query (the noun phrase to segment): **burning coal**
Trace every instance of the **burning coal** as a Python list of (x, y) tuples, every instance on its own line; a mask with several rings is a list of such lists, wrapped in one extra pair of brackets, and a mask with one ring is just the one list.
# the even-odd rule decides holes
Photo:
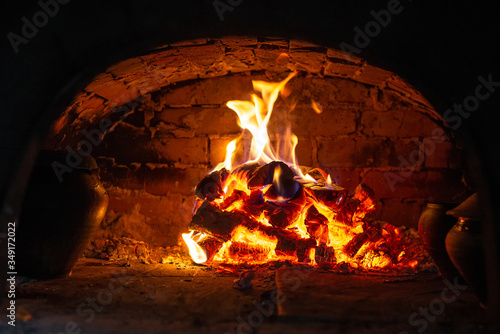
[(275, 104), (280, 95), (287, 94), (285, 86), (296, 74), (292, 73), (284, 80), (277, 83), (253, 81), (254, 90), (260, 95), (252, 94), (251, 101), (229, 101), (226, 105), (237, 113), (240, 127), (252, 134), (250, 150), (246, 152), (245, 161), (233, 167), (238, 145), (237, 139), (227, 145), (225, 162), (221, 163), (199, 183), (195, 190), (197, 202), (189, 228), (192, 233), (183, 235), (193, 260), (198, 263), (260, 264), (272, 261), (287, 260), (293, 263), (304, 263), (313, 266), (330, 267), (345, 263), (354, 268), (400, 268), (415, 267), (418, 261), (408, 255), (408, 242), (399, 229), (390, 224), (371, 222), (364, 218), (367, 214), (375, 210), (373, 190), (361, 183), (351, 196), (323, 170), (299, 167), (295, 157), (297, 138), (288, 126), (284, 134), (280, 135), (277, 143), (272, 146), (267, 127)]

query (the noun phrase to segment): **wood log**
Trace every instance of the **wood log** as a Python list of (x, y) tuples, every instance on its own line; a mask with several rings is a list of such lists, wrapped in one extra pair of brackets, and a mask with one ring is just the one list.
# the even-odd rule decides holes
[(231, 195), (225, 197), (223, 202), (219, 205), (220, 209), (225, 210), (230, 206), (236, 202), (241, 201), (242, 206), (247, 201), (248, 197), (248, 195), (243, 191), (237, 190), (239, 189), (234, 189), (231, 193)]
[(318, 212), (314, 205), (311, 205), (308, 210), (306, 215), (305, 222), (306, 227), (309, 234), (312, 238), (318, 241), (320, 245), (324, 245), (328, 244), (329, 238), (328, 224), (328, 220), (325, 216)]
[(278, 168), (280, 169), (280, 173), (279, 180), (282, 184), (286, 180), (293, 180), (295, 176), (294, 171), (286, 164), (280, 161), (274, 161), (270, 163), (263, 166), (259, 167), (255, 173), (248, 181), (248, 187), (251, 189), (263, 187), (263, 186), (273, 184), (275, 170)]
[(344, 205), (346, 201), (347, 197), (347, 190), (343, 188), (339, 187), (334, 188), (330, 189), (325, 187), (321, 185), (307, 184), (304, 188), (306, 192), (310, 196), (317, 201), (334, 211), (340, 210)]
[(329, 247), (325, 245), (321, 246), (316, 246), (315, 249), (315, 262), (320, 266), (335, 264), (336, 262), (335, 251), (333, 247)]
[(231, 175), (241, 180), (242, 182), (247, 183), (251, 179), (258, 169), (260, 167), (258, 163), (248, 163), (239, 166), (232, 171)]
[(222, 246), (223, 242), (215, 238), (211, 237), (207, 237), (197, 244), (202, 248), (203, 248), (207, 256), (208, 262), (210, 261), (220, 248)]
[(195, 193), (197, 197), (203, 200), (213, 201), (214, 199), (222, 197), (224, 194), (223, 190), (225, 186), (225, 183), (230, 174), (227, 170), (223, 168), (222, 170), (212, 172), (203, 178), (198, 184), (195, 189)]
[(368, 226), (368, 228), (363, 232), (355, 236), (349, 243), (344, 246), (344, 250), (349, 256), (354, 257), (365, 243), (370, 242), (376, 243), (384, 238), (375, 226)]
[(198, 209), (192, 218), (188, 229), (202, 232), (223, 241), (230, 240), (231, 234), (235, 227), (241, 224), (250, 218), (238, 212), (224, 212), (207, 201), (205, 201)]

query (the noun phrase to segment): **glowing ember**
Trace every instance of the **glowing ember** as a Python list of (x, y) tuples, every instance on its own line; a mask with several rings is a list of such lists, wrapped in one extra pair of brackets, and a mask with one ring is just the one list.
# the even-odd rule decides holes
[[(251, 94), (251, 101), (229, 101), (226, 105), (237, 113), (239, 126), (252, 134), (250, 150), (245, 153), (244, 162), (234, 165), (238, 145), (243, 138), (228, 143), (225, 161), (217, 165), (215, 169), (200, 182), (196, 188), (197, 204), (190, 225), (191, 233), (182, 235), (195, 262), (259, 264), (279, 260), (288, 260), (294, 263), (306, 263), (312, 266), (334, 266), (343, 262), (354, 268), (414, 268), (418, 262), (406, 255), (408, 246), (399, 229), (389, 224), (378, 224), (365, 220), (365, 215), (375, 210), (372, 189), (360, 184), (349, 197), (347, 191), (335, 183), (327, 173), (320, 169), (309, 169), (305, 175), (298, 165), (295, 153), (297, 139), (288, 125), (285, 132), (278, 137), (274, 147), (271, 143), (267, 128), (275, 103), (280, 95), (287, 94), (285, 86), (296, 74), (292, 73), (283, 81), (276, 83), (253, 81), (254, 90), (261, 95)], [(318, 113), (322, 112), (321, 106), (313, 100), (312, 108)], [(194, 231), (203, 233), (204, 239), (192, 239)]]

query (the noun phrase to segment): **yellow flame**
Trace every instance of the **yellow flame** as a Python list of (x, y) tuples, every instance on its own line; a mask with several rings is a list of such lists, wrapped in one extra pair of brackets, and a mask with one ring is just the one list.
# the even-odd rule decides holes
[(218, 164), (214, 169), (214, 171), (217, 171), (223, 168), (225, 168), (230, 171), (232, 170), (232, 160), (233, 154), (236, 148), (236, 144), (237, 140), (235, 139), (228, 144), (226, 148), (226, 152), (225, 161), (223, 162)]
[(191, 257), (195, 263), (203, 263), (207, 261), (207, 256), (205, 252), (192, 238), (194, 231), (189, 232), (191, 233), (186, 233), (182, 234), (182, 238), (183, 238), (188, 247), (189, 251)]
[[(274, 161), (283, 160), (270, 144), (267, 128), (273, 109), (275, 103), (279, 95), (283, 90), (288, 81), (297, 74), (292, 72), (285, 80), (277, 83), (271, 83), (263, 81), (252, 81), (254, 90), (261, 93), (261, 98), (255, 94), (251, 94), (252, 101), (240, 101), (236, 100), (227, 102), (227, 106), (238, 114), (238, 125), (243, 129), (247, 129), (253, 135), (251, 144), (249, 162), (267, 163)], [(295, 146), (292, 142), (290, 146), (294, 147)], [(293, 142), (292, 138), (288, 139)], [(286, 161), (291, 163), (294, 161)]]
[(304, 180), (312, 182), (317, 183), (317, 182), (313, 177), (308, 174), (307, 173), (304, 177)]

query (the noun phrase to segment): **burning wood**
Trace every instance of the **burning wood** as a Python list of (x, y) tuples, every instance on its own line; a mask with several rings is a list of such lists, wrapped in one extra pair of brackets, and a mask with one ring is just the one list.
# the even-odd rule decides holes
[[(188, 244), (196, 244), (199, 248), (193, 247), (193, 258), (201, 259), (206, 258), (208, 262), (231, 264), (258, 264), (279, 260), (329, 267), (338, 265), (341, 271), (346, 266), (354, 268), (395, 268), (410, 264), (405, 257), (405, 247), (398, 229), (389, 224), (383, 225), (370, 223), (364, 216), (375, 210), (373, 190), (361, 183), (350, 197), (346, 190), (335, 183), (327, 173), (320, 168), (310, 169), (305, 175), (296, 162), (294, 151), (297, 140), (288, 127), (285, 138), (279, 147), (284, 147), (286, 151), (277, 151), (271, 145), (266, 129), (275, 101), (291, 76), (279, 83), (253, 82), (255, 90), (261, 92), (262, 96), (252, 95), (252, 102), (242, 101), (231, 101), (226, 104), (238, 114), (240, 127), (249, 130), (253, 136), (249, 159), (232, 169), (233, 152), (237, 146), (235, 140), (227, 146), (226, 161), (220, 164), (197, 185), (195, 192), (199, 202), (188, 229), (204, 234), (196, 241), (189, 234), (182, 235)], [(237, 288), (247, 287), (247, 276), (236, 282)]]

